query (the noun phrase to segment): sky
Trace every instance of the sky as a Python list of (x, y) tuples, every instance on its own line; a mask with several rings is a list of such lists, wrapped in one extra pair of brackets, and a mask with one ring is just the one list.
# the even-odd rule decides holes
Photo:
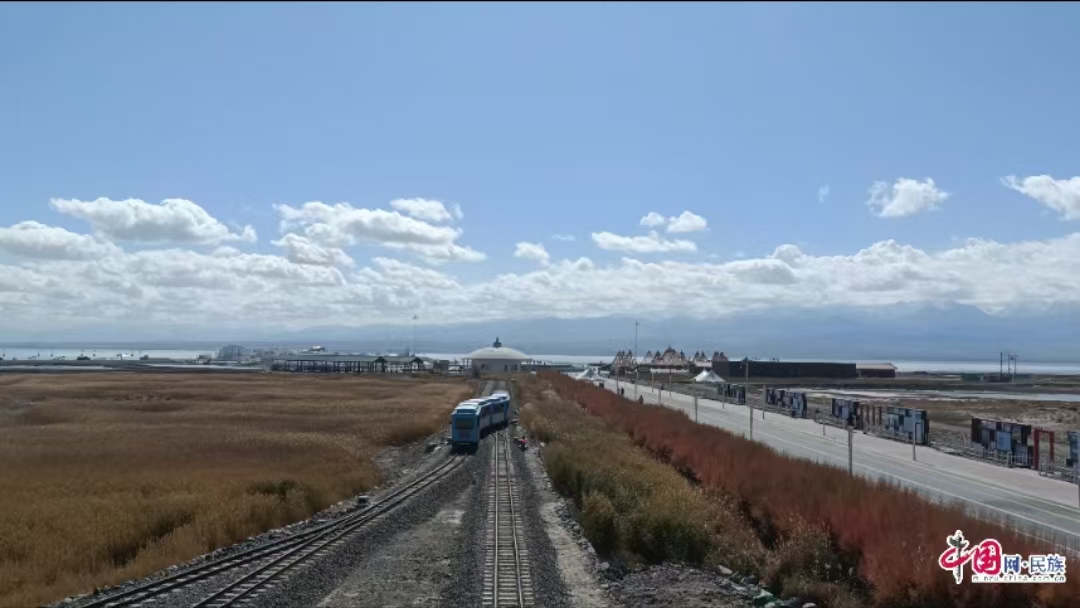
[(125, 340), (151, 324), (200, 329), (346, 327), (557, 318), (688, 315), (703, 320), (782, 306), (812, 309), (963, 305), (997, 316), (1080, 303), (1080, 127), (1077, 117), (1080, 7), (1074, 4), (683, 4), (489, 3), (297, 4), (2, 4), (0, 12), (0, 332), (112, 327)]

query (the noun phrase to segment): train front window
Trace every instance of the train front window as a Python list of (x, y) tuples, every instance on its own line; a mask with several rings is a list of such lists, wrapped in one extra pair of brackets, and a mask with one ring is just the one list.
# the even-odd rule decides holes
[(454, 419), (454, 427), (458, 429), (465, 430), (472, 429), (474, 426), (472, 418), (464, 417), (458, 417)]

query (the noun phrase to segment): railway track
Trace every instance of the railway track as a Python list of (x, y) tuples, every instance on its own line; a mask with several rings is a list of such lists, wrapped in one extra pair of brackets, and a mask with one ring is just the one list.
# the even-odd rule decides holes
[(250, 571), (194, 604), (192, 608), (220, 608), (234, 605), (254, 595), (295, 567), (340, 545), (355, 531), (406, 502), (414, 496), (454, 472), (466, 461), (467, 457), (456, 455), (398, 489), (377, 503), (342, 519), (322, 525), (281, 540), (273, 542), (226, 557), (201, 564), (174, 575), (85, 604), (82, 608), (115, 608), (139, 606), (218, 575), (254, 566)]
[(520, 503), (515, 482), (515, 473), (511, 454), (510, 437), (507, 431), (494, 433), (495, 443), (493, 453), (490, 484), (488, 490), (489, 501), (488, 522), (485, 551), (485, 565), (481, 604), (483, 608), (525, 607), (534, 605), (534, 595), (520, 516)]

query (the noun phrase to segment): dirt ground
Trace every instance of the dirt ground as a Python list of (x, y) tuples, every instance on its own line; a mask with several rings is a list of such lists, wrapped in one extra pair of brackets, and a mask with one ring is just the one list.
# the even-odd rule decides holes
[(1000, 400), (987, 399), (965, 400), (902, 399), (899, 404), (903, 407), (907, 407), (927, 410), (931, 420), (931, 429), (942, 429), (970, 435), (972, 417), (991, 419), (1027, 424), (1055, 432), (1055, 443), (1067, 451), (1067, 431), (1080, 431), (1080, 403), (1048, 401)]

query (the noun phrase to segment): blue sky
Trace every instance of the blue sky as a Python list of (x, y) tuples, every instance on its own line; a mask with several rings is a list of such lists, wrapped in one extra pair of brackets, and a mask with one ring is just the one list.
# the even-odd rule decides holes
[[(484, 254), (483, 261), (435, 263), (369, 239), (325, 241), (355, 261), (332, 277), (304, 275), (300, 285), (260, 284), (243, 291), (274, 292), (337, 282), (344, 305), (324, 312), (359, 323), (400, 321), (380, 312), (390, 306), (429, 310), (427, 317), (452, 322), (479, 305), (496, 317), (621, 313), (619, 306), (587, 310), (584, 304), (621, 297), (618, 290), (577, 291), (563, 303), (556, 287), (583, 281), (634, 288), (653, 271), (673, 276), (655, 313), (676, 312), (688, 298), (735, 298), (733, 305), (756, 307), (817, 292), (837, 267), (822, 266), (893, 240), (887, 263), (897, 276), (867, 275), (876, 295), (822, 297), (815, 306), (957, 301), (1001, 312), (1034, 288), (1053, 302), (1080, 300), (1068, 283), (1080, 242), (1068, 209), (1080, 210), (1080, 170), (1077, 65), (1080, 6), (1064, 4), (321, 4), (47, 5), (0, 5), (0, 228), (31, 221), (95, 239), (94, 248), (115, 245), (125, 252), (79, 259), (87, 301), (119, 293), (151, 317), (178, 314), (155, 303), (179, 296), (201, 298), (245, 272), (239, 262), (204, 281), (159, 255), (152, 279), (136, 272), (152, 262), (129, 257), (163, 247), (210, 257), (215, 246), (236, 247), (254, 265), (282, 255), (280, 204), (298, 210), (311, 201), (390, 211), (393, 199), (422, 199), (460, 205), (464, 216), (441, 223), (460, 232), (453, 243)], [(250, 224), (259, 238), (192, 242), (125, 233), (92, 211), (64, 213), (49, 205), (52, 198), (83, 201), (187, 199), (235, 233)], [(0, 261), (9, 269), (7, 308), (22, 325), (43, 322), (30, 304), (56, 300), (40, 286), (55, 279), (74, 289), (45, 249), (9, 234), (9, 247), (0, 236)], [(1019, 242), (1031, 241), (1026, 257), (998, 271), (1038, 275), (1037, 285), (1013, 283), (950, 292), (939, 284), (968, 271), (936, 256), (963, 247), (969, 237), (993, 241), (1004, 249), (981, 258), (964, 248), (965, 264), (996, 263)], [(664, 253), (602, 249), (594, 233), (644, 237), (646, 213), (675, 218), (686, 210), (707, 220), (707, 230), (679, 233), (657, 226), (659, 240), (688, 239), (696, 250)], [(882, 198), (895, 198), (898, 179), (933, 187), (909, 192), (918, 211), (888, 218), (867, 204), (873, 184), (883, 182)], [(252, 300), (241, 317), (211, 307), (184, 319), (193, 323), (275, 321), (285, 305)], [(492, 310), (491, 291), (518, 287), (533, 307)], [(703, 294), (701, 276), (750, 273), (752, 286), (725, 281)], [(313, 223), (335, 225), (324, 212), (307, 214), (289, 229), (311, 238)], [(542, 244), (551, 266), (514, 254), (517, 243)], [(774, 253), (781, 244), (797, 246), (803, 267)], [(119, 323), (130, 314), (117, 310), (93, 318), (96, 323)], [(737, 260), (761, 262), (756, 267), (722, 266)], [(279, 276), (316, 271), (283, 267)], [(706, 310), (708, 316), (728, 314), (730, 306)], [(627, 270), (626, 256), (644, 265)], [(1017, 190), (1001, 182), (1016, 175)]]

